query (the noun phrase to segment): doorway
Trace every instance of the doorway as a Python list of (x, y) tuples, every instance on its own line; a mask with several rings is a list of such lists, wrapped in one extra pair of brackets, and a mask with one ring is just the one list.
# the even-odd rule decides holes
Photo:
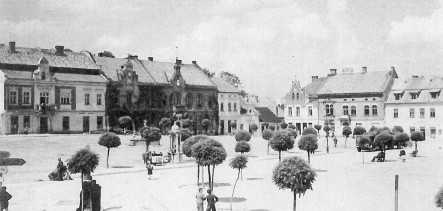
[(11, 116), (11, 134), (18, 134), (18, 116)]
[(220, 127), (221, 125), (220, 130), (220, 134), (223, 135), (224, 135), (224, 120), (221, 120), (220, 123)]
[(83, 119), (83, 132), (87, 132), (88, 134), (89, 130), (89, 116), (84, 116)]
[(40, 133), (48, 133), (48, 117), (40, 117)]

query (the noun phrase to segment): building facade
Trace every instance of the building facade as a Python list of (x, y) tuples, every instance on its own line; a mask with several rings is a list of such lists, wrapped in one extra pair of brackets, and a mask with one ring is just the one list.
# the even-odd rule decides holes
[(401, 126), (405, 132), (410, 134), (415, 131), (420, 131), (425, 137), (427, 139), (442, 138), (443, 122), (443, 98), (440, 94), (443, 87), (443, 78), (435, 76), (413, 76), (412, 78), (402, 79), (396, 79), (385, 106), (385, 123), (387, 127)]
[(8, 46), (0, 44), (0, 66), (1, 74), (0, 81), (2, 89), (0, 91), (4, 101), (3, 108), (1, 108), (1, 117), (2, 126), (0, 131), (3, 134), (37, 133), (60, 132), (73, 132), (80, 133), (106, 129), (105, 105), (106, 79), (100, 74), (100, 70), (93, 60), (88, 52), (73, 52), (69, 50), (65, 50), (63, 46), (57, 46), (53, 49), (15, 47), (15, 42), (10, 42)]

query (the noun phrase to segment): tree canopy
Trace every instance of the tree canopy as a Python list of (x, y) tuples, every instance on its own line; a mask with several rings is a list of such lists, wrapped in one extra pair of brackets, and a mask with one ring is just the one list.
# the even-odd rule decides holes
[(286, 129), (288, 126), (288, 124), (284, 122), (280, 124), (280, 126), (282, 129)]
[(98, 144), (105, 147), (109, 148), (113, 148), (117, 147), (121, 145), (121, 142), (119, 136), (118, 137), (115, 133), (109, 132), (105, 132), (107, 133), (104, 133), (100, 136)]
[(119, 125), (123, 128), (127, 128), (131, 127), (132, 121), (133, 121), (131, 117), (129, 116), (123, 116), (118, 119)]
[(208, 69), (204, 68), (202, 70), (204, 74), (210, 78), (213, 78), (215, 76), (215, 72), (210, 72)]
[(306, 135), (310, 134), (317, 135), (317, 130), (315, 128), (309, 127), (305, 129), (304, 129), (302, 133), (302, 135)]
[(227, 156), (226, 152), (221, 143), (213, 139), (206, 136), (206, 139), (199, 141), (195, 144), (192, 147), (192, 157), (196, 158), (196, 160), (197, 164), (202, 166), (215, 165), (221, 164), (226, 158)]
[(236, 142), (237, 141), (250, 141), (251, 137), (251, 134), (248, 132), (244, 130), (242, 130), (238, 131), (235, 135)]
[(291, 137), (288, 131), (284, 130), (282, 130), (275, 133), (270, 142), (270, 144), (271, 148), (279, 152), (279, 160), (281, 160), (281, 151), (286, 151), (292, 149), (294, 146), (294, 141)]
[(235, 148), (235, 152), (239, 152), (243, 154), (244, 153), (249, 152), (251, 148), (249, 143), (248, 143), (245, 141), (238, 141), (236, 144)]
[(227, 81), (237, 88), (238, 88), (242, 87), (242, 83), (238, 76), (234, 74), (227, 72), (223, 71), (220, 73), (220, 77)]
[(262, 132), (262, 136), (264, 140), (270, 140), (272, 138), (273, 134), (274, 134), (272, 130), (268, 129), (266, 129)]
[(258, 129), (258, 128), (257, 124), (253, 123), (250, 125), (250, 129), (253, 131), (257, 131)]
[(343, 128), (342, 135), (346, 137), (346, 138), (349, 137), (350, 134), (352, 134), (352, 129), (348, 126), (346, 126)]
[(353, 134), (356, 135), (361, 135), (365, 133), (366, 131), (366, 129), (364, 127), (358, 126), (354, 128)]
[(99, 163), (99, 158), (98, 154), (91, 151), (87, 149), (81, 149), (74, 154), (73, 154), (71, 158), (68, 160), (67, 167), (69, 171), (69, 172), (74, 174), (76, 173), (89, 174), (95, 170)]

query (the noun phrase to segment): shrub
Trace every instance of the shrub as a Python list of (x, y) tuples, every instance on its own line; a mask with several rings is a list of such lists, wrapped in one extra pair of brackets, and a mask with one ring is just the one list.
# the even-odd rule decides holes
[(181, 134), (181, 141), (185, 141), (186, 140), (194, 134), (187, 128), (181, 128), (183, 129), (179, 129), (179, 130)]
[(249, 132), (242, 130), (241, 130), (237, 132), (235, 136), (236, 141), (250, 141), (251, 137), (251, 134)]
[(270, 125), (269, 128), (270, 130), (275, 131), (275, 127), (276, 129), (275, 125)]
[(313, 134), (308, 134), (302, 136), (299, 141), (298, 144), (299, 149), (307, 151), (308, 155), (308, 163), (310, 163), (310, 153), (314, 151), (318, 148), (318, 143), (317, 136)]
[(238, 141), (236, 144), (235, 148), (235, 152), (239, 152), (243, 154), (243, 153), (248, 152), (250, 152), (251, 147), (250, 147), (249, 143), (248, 143), (245, 141)]
[(272, 138), (270, 144), (271, 148), (279, 152), (279, 161), (281, 161), (281, 151), (286, 151), (293, 148), (294, 146), (294, 141), (286, 130), (283, 130), (276, 132)]
[(316, 129), (312, 127), (307, 127), (309, 128), (304, 129), (302, 133), (302, 135), (305, 135), (312, 134), (316, 136), (318, 135), (317, 131)]
[(366, 129), (364, 127), (358, 126), (354, 128), (353, 134), (356, 135), (363, 135), (366, 131)]
[(115, 134), (111, 132), (106, 132), (108, 133), (105, 133), (100, 136), (98, 144), (107, 148), (108, 149), (107, 154), (107, 168), (109, 168), (109, 162), (108, 164), (109, 158), (110, 148), (115, 148), (121, 145), (121, 142), (119, 137)]
[(284, 122), (283, 123), (282, 122), (280, 126), (282, 129), (286, 129), (288, 126), (288, 124)]
[(257, 131), (258, 129), (258, 128), (257, 124), (254, 123), (250, 125), (250, 130), (253, 131)]

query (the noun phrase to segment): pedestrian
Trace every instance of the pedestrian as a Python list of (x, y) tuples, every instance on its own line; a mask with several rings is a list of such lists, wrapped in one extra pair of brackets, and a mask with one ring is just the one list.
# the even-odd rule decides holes
[(196, 194), (197, 210), (198, 211), (203, 211), (203, 203), (206, 198), (203, 192), (203, 188), (201, 187), (198, 188), (198, 193)]
[(207, 190), (208, 195), (206, 196), (207, 202), (207, 207), (206, 211), (216, 211), (215, 204), (217, 201), (218, 203), (218, 197), (213, 194), (212, 195), (212, 190), (210, 189)]
[(337, 137), (334, 136), (333, 139), (335, 147), (336, 149), (337, 144), (337, 140), (338, 142)]
[(64, 166), (64, 165), (60, 157), (59, 156), (58, 161), (57, 167), (58, 175), (57, 180), (59, 181), (63, 181), (63, 174), (65, 170), (66, 172), (66, 166)]
[(7, 189), (6, 187), (2, 187), (0, 191), (0, 211), (8, 211), (9, 201), (12, 197), (6, 190)]
[(148, 161), (146, 165), (146, 167), (148, 171), (148, 180), (152, 180), (151, 179), (153, 172), (153, 165)]
[(406, 157), (406, 153), (404, 149), (402, 148), (400, 151), (400, 152), (399, 156), (403, 163), (404, 161), (405, 163)]

